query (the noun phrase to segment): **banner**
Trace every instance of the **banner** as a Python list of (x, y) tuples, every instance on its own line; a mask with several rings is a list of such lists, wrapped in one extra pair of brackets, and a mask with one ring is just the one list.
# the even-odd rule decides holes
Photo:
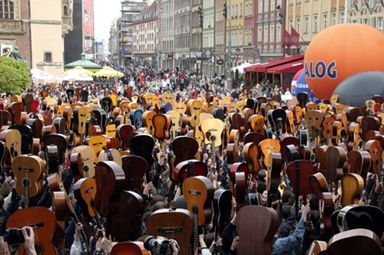
[(284, 28), (283, 34), (282, 47), (285, 48), (285, 47), (290, 48), (291, 44), (291, 36), (288, 31)]

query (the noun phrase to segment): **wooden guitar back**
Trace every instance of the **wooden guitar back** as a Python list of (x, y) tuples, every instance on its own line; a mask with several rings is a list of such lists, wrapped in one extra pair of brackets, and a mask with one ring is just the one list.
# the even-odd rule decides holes
[[(261, 206), (244, 206), (239, 210), (236, 221), (237, 230), (241, 241), (237, 250), (237, 254), (242, 255), (254, 254), (267, 255), (272, 255), (272, 241), (275, 234), (279, 226), (280, 222), (278, 214), (274, 209)], [(252, 218), (252, 220), (248, 219)]]
[(162, 236), (171, 239), (175, 239), (178, 243), (181, 249), (181, 255), (189, 255), (191, 250), (189, 243), (191, 239), (193, 230), (193, 217), (191, 213), (187, 210), (183, 209), (177, 209), (173, 210), (167, 209), (159, 209), (151, 214), (147, 221), (146, 225), (149, 235), (156, 236)]

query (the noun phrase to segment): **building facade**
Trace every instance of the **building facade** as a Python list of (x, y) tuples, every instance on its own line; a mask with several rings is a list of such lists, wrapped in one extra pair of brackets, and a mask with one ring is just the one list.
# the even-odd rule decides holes
[(345, 1), (335, 0), (322, 1), (312, 0), (307, 1), (289, 1), (287, 8), (287, 13), (285, 21), (287, 31), (290, 32), (291, 25), (300, 34), (301, 50), (303, 52), (305, 51), (306, 47), (311, 41), (320, 31), (325, 29), (330, 26), (342, 23), (345, 23)]
[(86, 59), (93, 60), (94, 60), (95, 56), (95, 49), (94, 45), (95, 41), (94, 22), (94, 0), (83, 0), (83, 51), (86, 55)]
[(108, 46), (109, 48), (109, 61), (111, 65), (115, 67), (120, 66), (120, 53), (119, 36), (119, 32), (118, 28), (119, 20), (117, 19), (113, 21), (110, 29), (110, 33)]
[[(63, 73), (64, 67), (64, 38), (70, 29), (70, 17), (72, 17), (72, 6), (69, 1), (56, 0), (50, 1), (50, 5), (47, 5), (45, 0), (30, 0), (31, 7), (30, 11), (31, 15), (30, 20), (31, 32), (32, 68), (37, 68), (57, 76)], [(68, 19), (62, 20), (64, 15)], [(47, 8), (41, 8), (41, 6), (45, 6)]]
[(202, 27), (204, 20), (202, 20), (202, 0), (192, 0), (191, 3), (191, 18), (192, 22), (190, 23), (192, 28), (191, 41), (191, 54), (192, 68), (199, 74), (203, 73), (202, 72), (202, 65), (203, 53), (202, 55), (203, 49), (202, 43), (203, 36), (202, 38), (203, 29)]
[(161, 0), (159, 10), (159, 23), (161, 33), (160, 34), (160, 67), (163, 69), (170, 69), (175, 66), (174, 55), (174, 26), (175, 28), (174, 20), (175, 16), (174, 7), (174, 0)]
[(30, 25), (28, 21), (30, 18), (29, 10), (30, 6), (29, 0), (4, 0), (0, 2), (0, 8), (2, 11), (0, 14), (0, 36), (1, 54), (5, 48), (9, 48), (9, 49), (18, 51), (21, 56), (25, 59), (30, 66), (32, 66), (32, 56), (30, 30)]
[[(257, 8), (256, 23), (255, 29), (257, 42), (256, 43), (257, 47), (256, 50), (259, 57), (260, 62), (265, 62), (272, 59), (283, 57), (282, 40), (283, 29), (285, 20), (284, 18), (286, 9), (285, 5), (288, 1), (284, 0), (258, 0), (256, 8)], [(280, 13), (283, 17), (279, 16)], [(291, 3), (295, 1), (289, 1)]]
[(158, 47), (159, 38), (158, 31), (158, 6), (157, 2), (153, 2), (150, 6), (146, 7), (140, 14), (135, 17), (132, 27), (133, 35), (133, 56), (135, 64), (152, 66), (152, 67), (157, 69), (158, 53), (159, 48)]
[(348, 1), (351, 5), (347, 6), (348, 14), (347, 21), (351, 23), (357, 23), (370, 25), (374, 27), (383, 32), (384, 32), (384, 1), (380, 0), (365, 1), (359, 0)]
[(134, 17), (137, 15), (146, 7), (147, 3), (143, 0), (122, 0), (121, 19), (118, 26), (119, 32), (119, 38), (121, 50), (121, 55), (120, 65), (128, 65), (132, 62), (133, 40), (132, 25), (133, 27)]
[(214, 69), (216, 74), (220, 75), (224, 75), (225, 71), (225, 62), (226, 56), (225, 58), (226, 50), (226, 38), (225, 40), (226, 35), (225, 30), (226, 32), (226, 21), (225, 12), (224, 8), (227, 0), (215, 0), (215, 21), (214, 34), (215, 38), (214, 43), (214, 52), (213, 56), (214, 62)]
[(213, 57), (215, 50), (215, 13), (216, 15), (215, 8), (215, 0), (204, 0), (203, 3), (203, 10), (202, 8), (203, 14), (203, 75), (208, 77), (212, 76), (215, 72), (214, 67), (214, 57)]
[(182, 70), (191, 71), (193, 67), (193, 61), (190, 59), (196, 58), (196, 56), (192, 56), (191, 48), (192, 44), (191, 42), (192, 30), (192, 21), (191, 8), (192, 8), (190, 0), (175, 0), (174, 3), (174, 39), (174, 51), (175, 65), (179, 67)]
[(231, 58), (230, 63), (231, 67), (239, 65), (243, 60), (243, 45), (244, 23), (244, 0), (227, 0), (227, 5), (229, 9), (228, 11), (227, 28), (227, 45), (230, 46), (231, 54)]
[(72, 10), (73, 27), (72, 31), (68, 32), (64, 39), (64, 60), (65, 64), (73, 62), (80, 59), (81, 54), (83, 51), (83, 12), (82, 10), (83, 0), (73, 0), (73, 12)]
[(255, 8), (256, 0), (245, 0), (244, 3), (244, 21), (243, 44), (243, 62), (254, 63), (256, 62), (258, 56), (257, 55), (255, 49), (255, 24), (257, 12), (257, 8)]

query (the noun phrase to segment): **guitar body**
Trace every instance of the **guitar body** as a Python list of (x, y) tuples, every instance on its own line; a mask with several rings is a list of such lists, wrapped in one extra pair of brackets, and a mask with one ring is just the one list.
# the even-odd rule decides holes
[(82, 178), (77, 181), (74, 185), (74, 193), (75, 197), (79, 204), (84, 214), (92, 218), (96, 217), (96, 215), (94, 209), (94, 202), (97, 190), (95, 178)]
[[(245, 206), (240, 209), (237, 215), (236, 222), (237, 229), (240, 239), (244, 241), (239, 244), (239, 246), (237, 250), (237, 254), (242, 255), (254, 254), (263, 255), (272, 255), (272, 242), (274, 235), (277, 230), (279, 226), (280, 222), (278, 214), (274, 209), (261, 206)], [(252, 218), (252, 220), (248, 219)]]
[(101, 135), (97, 135), (99, 136), (93, 136), (88, 139), (88, 146), (94, 151), (95, 155), (94, 161), (96, 164), (99, 160), (98, 159), (98, 154), (107, 146), (107, 142), (105, 137)]
[(146, 160), (147, 163), (149, 168), (151, 167), (154, 161), (153, 157), (152, 156), (153, 149), (155, 145), (155, 142), (152, 136), (145, 134), (140, 134), (133, 137), (132, 138), (130, 142), (130, 150), (131, 154), (132, 154), (142, 157)]
[(143, 186), (144, 177), (148, 168), (148, 165), (145, 159), (139, 156), (133, 155), (128, 155), (130, 156), (126, 156), (122, 157), (122, 168), (124, 171), (126, 177), (127, 185), (127, 189), (129, 190), (138, 191), (142, 192)]
[(169, 132), (168, 130), (169, 126), (169, 122), (167, 118), (164, 114), (157, 114), (152, 117), (153, 132), (153, 136), (157, 139), (161, 141), (162, 141), (165, 139), (169, 138)]
[(119, 125), (117, 128), (116, 133), (118, 138), (120, 142), (120, 146), (122, 150), (127, 150), (129, 147), (130, 143), (130, 139), (137, 134), (134, 126), (125, 124), (123, 125)]
[(349, 167), (349, 171), (350, 173), (354, 173), (360, 175), (365, 179), (369, 169), (371, 168), (371, 157), (369, 153), (370, 152), (360, 150), (358, 151), (349, 151), (347, 154), (347, 159)]
[(243, 157), (246, 162), (247, 162), (248, 166), (249, 172), (253, 173), (257, 173), (260, 169), (259, 156), (258, 147), (256, 143), (248, 143), (244, 145), (243, 150)]
[(144, 248), (144, 244), (141, 242), (120, 242), (122, 243), (118, 243), (113, 246), (111, 251), (111, 255), (150, 255), (150, 252)]
[(187, 210), (183, 209), (159, 209), (152, 213), (148, 219), (146, 223), (147, 230), (149, 235), (156, 236), (162, 236), (167, 238), (176, 240), (179, 244), (182, 255), (187, 255), (191, 254), (191, 248), (189, 244), (192, 236), (193, 230), (193, 217), (192, 213)]
[(207, 176), (208, 172), (208, 170), (207, 166), (204, 162), (197, 160), (185, 160), (176, 165), (175, 171), (173, 173), (172, 179), (178, 182), (179, 183), (183, 183), (187, 178), (197, 176)]
[(202, 111), (202, 107), (203, 105), (201, 101), (199, 100), (190, 100), (188, 103), (188, 107), (190, 114), (190, 122), (189, 122), (192, 128), (196, 128), (200, 123), (200, 114)]
[(359, 204), (362, 190), (364, 189), (364, 181), (362, 177), (360, 175), (356, 174), (344, 174), (342, 178), (342, 182), (341, 186), (342, 188), (341, 203), (343, 207), (354, 204)]
[(225, 226), (229, 223), (231, 219), (232, 207), (232, 195), (231, 191), (222, 189), (219, 189), (214, 192), (213, 203), (214, 215), (213, 220), (214, 226), (218, 227), (217, 228), (217, 233), (221, 233)]
[(153, 135), (153, 126), (152, 119), (156, 114), (156, 112), (154, 111), (145, 111), (142, 116), (143, 121), (142, 119), (143, 126), (147, 128), (147, 133)]
[(132, 191), (123, 190), (119, 196), (115, 198), (111, 198), (110, 205), (110, 210), (109, 214), (107, 218), (106, 229), (107, 237), (110, 233), (114, 240), (121, 242), (132, 240), (137, 240), (141, 232), (142, 224), (142, 214), (144, 213), (145, 205), (144, 201), (141, 195)]
[[(309, 177), (314, 174), (314, 168), (311, 162), (307, 160), (297, 160), (292, 162), (291, 162), (287, 165), (286, 170), (286, 172), (288, 176), (291, 181), (293, 188), (293, 192), (300, 195), (305, 196), (311, 193), (311, 189), (309, 181)], [(299, 186), (299, 190), (297, 190), (298, 188)]]
[(42, 159), (36, 156), (21, 155), (16, 157), (12, 165), (12, 169), (16, 179), (16, 192), (21, 195), (26, 195), (29, 197), (34, 197), (38, 195), (42, 188), (41, 177), (43, 170), (43, 164), (44, 164)]
[(353, 229), (355, 230), (346, 231), (335, 235), (328, 241), (327, 255), (349, 254), (370, 255), (377, 255), (381, 254), (381, 242), (379, 237), (373, 232), (369, 230), (363, 229)]
[(122, 158), (119, 151), (116, 149), (111, 149), (103, 148), (105, 149), (100, 152), (98, 157), (99, 161), (113, 161), (119, 165), (122, 166)]
[(198, 143), (197, 142), (195, 138), (184, 136), (179, 136), (174, 139), (169, 146), (175, 156), (174, 163), (176, 165), (183, 161), (193, 159), (198, 151), (199, 147)]
[(58, 158), (59, 164), (63, 164), (65, 161), (65, 153), (68, 147), (68, 143), (67, 138), (65, 135), (59, 134), (51, 134), (46, 136), (41, 139), (42, 149), (44, 149), (45, 150), (48, 145), (56, 145), (58, 150)]
[(223, 130), (224, 130), (224, 122), (219, 119), (206, 119), (201, 123), (201, 127), (203, 134), (204, 132), (205, 140), (205, 144), (208, 144), (213, 143), (216, 148), (220, 146), (221, 146), (222, 142), (221, 138)]
[(184, 181), (182, 185), (182, 189), (187, 205), (188, 211), (189, 211), (197, 217), (197, 225), (201, 226), (210, 221), (212, 215), (211, 210), (211, 202), (213, 197), (214, 189), (211, 181), (207, 177), (203, 176), (192, 177), (188, 178)]
[(72, 154), (78, 153), (81, 154), (81, 158), (83, 163), (83, 169), (84, 177), (94, 177), (95, 173), (95, 171), (94, 160), (96, 156), (94, 151), (91, 147), (84, 145), (80, 145), (82, 146), (78, 146), (73, 149), (72, 150)]
[(21, 155), (21, 150), (22, 140), (20, 131), (16, 129), (8, 129), (0, 132), (0, 140), (5, 142), (7, 150), (9, 153), (8, 155), (10, 156), (9, 161), (9, 165), (17, 156)]
[(126, 180), (125, 175), (123, 170), (117, 163), (110, 161), (105, 161), (103, 162), (99, 162), (96, 166), (95, 172), (95, 176), (97, 191), (95, 199), (95, 206), (101, 216), (108, 216), (110, 207), (110, 202), (118, 199), (122, 191), (126, 189)]
[[(55, 216), (52, 211), (46, 208), (40, 207), (31, 207), (14, 212), (8, 219), (6, 223), (6, 228), (10, 228), (13, 227), (17, 228), (21, 228), (25, 226), (36, 226), (34, 229), (35, 241), (37, 249), (42, 251), (37, 254), (42, 255), (46, 255), (57, 254), (54, 246), (52, 240), (55, 230), (56, 224), (56, 220)], [(25, 254), (24, 247), (20, 246), (19, 250), (19, 254)]]

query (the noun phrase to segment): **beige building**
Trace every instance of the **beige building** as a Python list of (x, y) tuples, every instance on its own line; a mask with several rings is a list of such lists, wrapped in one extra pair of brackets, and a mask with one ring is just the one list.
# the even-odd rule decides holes
[(321, 31), (332, 25), (344, 23), (345, 13), (345, 0), (287, 0), (287, 8), (285, 20), (285, 26), (288, 32), (291, 33), (291, 24), (300, 35), (301, 48), (303, 48)]
[(362, 1), (364, 0), (350, 0), (347, 8), (349, 13), (348, 18), (348, 23), (356, 23), (367, 24), (372, 26), (383, 32), (384, 32), (384, 1), (380, 0)]
[(31, 29), (31, 36), (32, 68), (37, 68), (45, 71), (53, 75), (59, 75), (63, 73), (64, 69), (64, 37), (72, 28), (72, 1), (68, 0), (50, 0), (49, 3), (45, 0), (30, 0), (31, 8), (31, 15), (30, 19)]

